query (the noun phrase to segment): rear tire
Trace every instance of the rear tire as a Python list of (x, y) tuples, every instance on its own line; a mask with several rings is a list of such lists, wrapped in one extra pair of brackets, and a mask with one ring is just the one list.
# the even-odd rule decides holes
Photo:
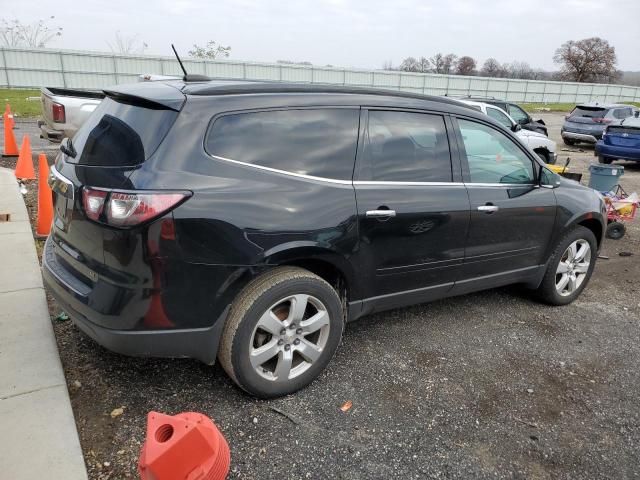
[(574, 301), (588, 284), (594, 268), (597, 257), (597, 243), (595, 235), (588, 228), (578, 226), (566, 234), (559, 242), (551, 255), (547, 264), (547, 270), (543, 279), (536, 292), (537, 297), (543, 302), (553, 305), (566, 305)]
[(297, 267), (277, 267), (255, 279), (246, 286), (233, 303), (222, 335), (218, 358), (223, 368), (234, 382), (245, 391), (260, 398), (273, 398), (290, 394), (310, 384), (327, 367), (339, 344), (343, 333), (344, 323), (342, 303), (335, 289), (324, 280), (311, 272)]
[(615, 240), (619, 240), (625, 235), (626, 231), (626, 226), (621, 222), (614, 221), (609, 223), (606, 230), (606, 237)]
[(600, 164), (607, 164), (607, 165), (611, 164), (613, 160), (612, 158), (604, 157), (603, 155), (599, 155), (598, 160)]

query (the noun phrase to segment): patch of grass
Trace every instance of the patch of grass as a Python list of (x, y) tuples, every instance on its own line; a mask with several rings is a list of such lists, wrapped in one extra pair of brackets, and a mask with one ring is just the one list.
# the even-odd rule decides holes
[[(526, 111), (531, 112), (535, 112), (540, 111), (537, 109), (548, 109), (552, 112), (569, 112), (577, 105), (574, 103), (521, 103), (520, 106)], [(621, 103), (633, 105), (640, 108), (640, 102), (619, 102)]]
[[(38, 117), (41, 113), (40, 91), (32, 89), (0, 89), (0, 114), (3, 113), (6, 103), (10, 104), (12, 113), (17, 117)], [(28, 97), (38, 97), (38, 100), (27, 100)]]

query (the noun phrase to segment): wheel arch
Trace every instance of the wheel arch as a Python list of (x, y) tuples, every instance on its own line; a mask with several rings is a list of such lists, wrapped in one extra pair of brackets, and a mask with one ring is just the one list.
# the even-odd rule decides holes
[(277, 251), (268, 252), (264, 259), (264, 266), (295, 266), (306, 269), (322, 278), (334, 287), (345, 302), (360, 298), (360, 292), (355, 279), (355, 273), (351, 264), (343, 255), (317, 245), (302, 244), (295, 244), (288, 246), (280, 246)]

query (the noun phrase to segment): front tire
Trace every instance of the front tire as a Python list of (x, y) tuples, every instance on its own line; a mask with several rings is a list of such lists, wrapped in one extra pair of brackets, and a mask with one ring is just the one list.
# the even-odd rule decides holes
[(574, 144), (577, 143), (573, 140), (563, 137), (563, 141), (565, 145), (570, 146), (576, 145)]
[(296, 267), (277, 267), (250, 282), (234, 301), (222, 335), (218, 357), (223, 368), (238, 386), (252, 395), (262, 398), (273, 398), (290, 394), (310, 384), (327, 366), (340, 343), (344, 326), (344, 317), (342, 303), (335, 289), (320, 277), (306, 270)]
[(591, 277), (597, 257), (597, 243), (594, 233), (582, 226), (578, 226), (562, 237), (548, 261), (546, 274), (536, 292), (540, 300), (551, 305), (566, 305), (574, 301), (586, 287)]
[(599, 155), (598, 160), (600, 164), (606, 164), (608, 165), (612, 163), (613, 159), (603, 156), (604, 155)]

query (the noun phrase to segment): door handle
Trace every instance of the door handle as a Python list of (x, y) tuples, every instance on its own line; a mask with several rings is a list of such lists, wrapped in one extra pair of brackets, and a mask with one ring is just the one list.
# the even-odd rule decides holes
[(493, 213), (499, 210), (499, 207), (494, 205), (481, 205), (483, 206), (478, 206), (477, 209), (478, 211), (483, 212), (489, 214)]
[(395, 210), (383, 209), (379, 209), (377, 210), (372, 210), (366, 211), (366, 217), (371, 218), (385, 218), (394, 217), (396, 216), (396, 212)]

